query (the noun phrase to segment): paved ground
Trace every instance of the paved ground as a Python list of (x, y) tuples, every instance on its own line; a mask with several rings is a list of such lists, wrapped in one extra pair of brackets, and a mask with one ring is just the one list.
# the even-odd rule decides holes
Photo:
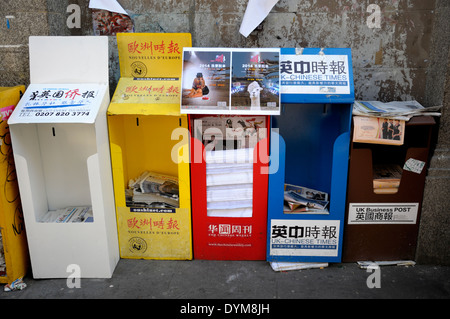
[[(332, 264), (325, 268), (276, 272), (271, 268), (269, 263), (262, 261), (206, 261), (202, 260), (184, 261), (164, 261), (120, 259), (112, 278), (108, 279), (80, 279), (80, 288), (68, 288), (66, 279), (47, 279), (33, 280), (30, 276), (24, 279), (27, 286), (23, 291), (4, 292), (1, 286), (0, 299), (71, 298), (90, 299), (94, 298), (131, 299), (187, 299), (196, 302), (207, 299), (264, 299), (268, 300), (285, 299), (307, 299), (311, 298), (332, 299), (359, 299), (374, 298), (389, 299), (400, 298), (407, 299), (450, 298), (450, 267), (426, 265), (416, 265), (411, 267), (397, 266), (382, 266), (378, 273), (361, 269), (354, 263)], [(368, 288), (367, 281), (381, 288)], [(178, 306), (174, 306), (174, 311), (178, 311)]]

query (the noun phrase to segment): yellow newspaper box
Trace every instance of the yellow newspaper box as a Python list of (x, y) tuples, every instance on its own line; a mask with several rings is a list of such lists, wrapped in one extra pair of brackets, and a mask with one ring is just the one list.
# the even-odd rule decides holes
[(187, 260), (192, 258), (191, 212), (189, 164), (188, 125), (187, 116), (180, 113), (182, 48), (191, 46), (191, 34), (128, 34), (117, 34), (121, 76), (107, 113), (108, 123), (120, 251), (121, 258), (154, 259), (170, 259)]
[(10, 283), (15, 280), (24, 276), (29, 268), (29, 255), (21, 203), (19, 193), (9, 130), (7, 121), (12, 112), (19, 101), (21, 96), (25, 91), (25, 86), (17, 86), (13, 87), (0, 87), (0, 190), (0, 283)]

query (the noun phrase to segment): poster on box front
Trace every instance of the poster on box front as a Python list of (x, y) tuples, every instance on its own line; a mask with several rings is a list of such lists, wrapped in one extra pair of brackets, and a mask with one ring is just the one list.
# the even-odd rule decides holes
[(270, 227), (270, 255), (275, 256), (315, 256), (334, 257), (338, 256), (339, 250), (339, 242), (340, 220), (302, 220), (272, 219)]
[(214, 114), (280, 115), (279, 72), (279, 49), (240, 49), (218, 48), (183, 48), (183, 63), (181, 109), (181, 113)]
[(230, 107), (229, 100), (230, 85), (231, 65), (231, 52), (226, 49), (216, 49), (184, 48), (183, 53), (182, 92), (181, 111), (187, 113), (212, 113), (214, 114), (227, 113)]
[(231, 111), (240, 113), (255, 114), (280, 115), (279, 74), (279, 51), (257, 49), (256, 51), (250, 50), (241, 50), (233, 52), (232, 71)]

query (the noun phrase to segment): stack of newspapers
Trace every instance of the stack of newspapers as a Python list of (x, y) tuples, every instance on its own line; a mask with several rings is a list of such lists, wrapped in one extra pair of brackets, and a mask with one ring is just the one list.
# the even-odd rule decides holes
[(435, 116), (440, 116), (440, 110), (442, 106), (423, 107), (419, 102), (412, 100), (414, 101), (394, 101), (385, 103), (378, 101), (354, 101), (352, 115), (377, 117), (381, 117), (408, 121), (411, 117), (428, 115)]
[(374, 193), (379, 194), (394, 194), (398, 192), (399, 187), (403, 170), (401, 166), (397, 164), (374, 164), (373, 169), (373, 185)]
[(207, 197), (207, 215), (217, 217), (251, 217), (253, 208), (253, 148), (244, 148), (242, 149), (237, 149), (213, 151), (206, 151), (206, 159)]
[(284, 199), (284, 214), (296, 214), (300, 213), (317, 214), (329, 214), (328, 207), (329, 202), (328, 199), (328, 193), (300, 186), (295, 185), (285, 184)]
[(76, 206), (71, 206), (60, 209), (48, 211), (41, 219), (40, 222), (49, 223), (80, 223), (93, 222), (93, 215), (91, 206), (82, 206), (74, 207)]
[(126, 205), (129, 207), (145, 207), (168, 208), (179, 208), (179, 194), (178, 179), (172, 176), (146, 171), (136, 178), (129, 181), (128, 188), (126, 191)]

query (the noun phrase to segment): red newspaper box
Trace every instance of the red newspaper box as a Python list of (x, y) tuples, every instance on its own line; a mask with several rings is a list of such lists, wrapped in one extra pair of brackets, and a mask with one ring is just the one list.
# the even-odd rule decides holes
[[(208, 153), (211, 148), (211, 139), (219, 140), (216, 147), (221, 143), (225, 143), (226, 137), (222, 136), (220, 138), (203, 135), (201, 139), (191, 136), (191, 180), (193, 231), (193, 250), (195, 259), (220, 260), (266, 260), (267, 212), (269, 149), (269, 137), (264, 130), (264, 137), (259, 139), (252, 148), (242, 148), (234, 143), (235, 152), (246, 152), (250, 159), (245, 163), (232, 164), (231, 170), (225, 167), (222, 173), (214, 176), (209, 173), (214, 169), (209, 166)], [(228, 116), (190, 115), (190, 133), (194, 136), (195, 129), (194, 121), (199, 119), (214, 118), (220, 121), (236, 122), (240, 120), (246, 123), (255, 123), (255, 116)], [(221, 201), (214, 202), (214, 187), (218, 188), (218, 192), (224, 191), (228, 197), (222, 203), (226, 203), (227, 209), (222, 210), (220, 206)], [(249, 193), (250, 206), (246, 208), (228, 209), (235, 203), (244, 201), (245, 193)], [(257, 116), (258, 123), (264, 122), (264, 128), (269, 127), (270, 116)], [(246, 172), (240, 171), (238, 167), (247, 165)], [(212, 177), (218, 177), (215, 181)], [(247, 163), (250, 167), (249, 171)]]

